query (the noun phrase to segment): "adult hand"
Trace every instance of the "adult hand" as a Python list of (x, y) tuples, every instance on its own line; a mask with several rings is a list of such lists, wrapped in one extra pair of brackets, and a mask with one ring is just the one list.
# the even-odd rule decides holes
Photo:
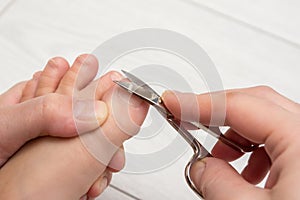
[[(49, 94), (41, 97), (28, 100), (22, 103), (20, 103), (23, 96), (23, 92), (26, 82), (23, 82), (16, 85), (0, 96), (0, 167), (21, 147), (28, 141), (35, 138), (46, 134), (51, 136), (66, 137), (76, 136), (77, 132), (73, 118), (72, 107), (72, 97), (56, 94)], [(90, 122), (95, 118), (92, 115), (90, 120), (86, 117), (82, 124), (86, 131), (97, 128), (97, 124)], [(103, 112), (99, 109), (98, 111), (103, 113), (98, 116), (100, 126), (105, 121), (107, 112), (103, 106)], [(81, 115), (86, 115), (85, 113), (81, 113)]]
[[(80, 55), (70, 68), (68, 64), (63, 58), (54, 58), (50, 60), (44, 70), (40, 75), (38, 81), (32, 80), (27, 83), (22, 96), (21, 101), (29, 102), (33, 98), (41, 98), (49, 93), (57, 93), (50, 96), (63, 95), (71, 98), (73, 97), (75, 101), (73, 106), (75, 122), (81, 122), (76, 124), (81, 137), (73, 137), (69, 139), (56, 138), (52, 137), (44, 137), (33, 141), (23, 146), (0, 170), (0, 183), (1, 197), (9, 198), (17, 198), (22, 196), (26, 196), (35, 199), (45, 198), (50, 199), (78, 199), (84, 194), (88, 194), (82, 198), (89, 197), (96, 197), (106, 188), (110, 181), (111, 177), (110, 170), (117, 171), (123, 167), (124, 163), (124, 158), (123, 151), (119, 149), (123, 142), (137, 132), (146, 115), (147, 111), (148, 105), (136, 97), (132, 97), (113, 83), (112, 80), (123, 78), (121, 75), (115, 72), (110, 72), (106, 74), (99, 79), (92, 81), (97, 74), (98, 66), (97, 59), (91, 55)], [(95, 129), (88, 123), (81, 121), (90, 118), (95, 119), (94, 108), (97, 120), (101, 123), (91, 123), (98, 126), (107, 118), (100, 129)], [(100, 135), (105, 135), (105, 141), (98, 140)], [(58, 103), (57, 99), (52, 99), (54, 104)], [(88, 104), (86, 106), (82, 103), (87, 100)], [(98, 104), (94, 107), (91, 100)], [(11, 190), (11, 188), (20, 188), (22, 189)], [(98, 109), (101, 104), (103, 109)], [(83, 107), (78, 106), (78, 102)], [(59, 112), (64, 112), (64, 110), (59, 110)], [(117, 113), (123, 113), (121, 116)]]
[[(300, 140), (298, 136), (300, 131), (300, 108), (299, 104), (295, 103), (279, 94), (269, 87), (262, 86), (253, 88), (226, 91), (226, 115), (225, 124), (217, 124), (230, 126), (230, 129), (224, 134), (230, 139), (244, 145), (255, 144), (264, 144), (264, 148), (259, 148), (252, 153), (246, 166), (241, 175), (226, 162), (239, 158), (242, 154), (235, 151), (221, 142), (217, 143), (212, 152), (213, 156), (218, 158), (206, 158), (195, 163), (192, 168), (191, 176), (197, 187), (207, 200), (228, 199), (232, 200), (237, 199), (299, 199), (300, 195), (299, 187), (300, 173), (300, 160), (298, 159), (300, 151)], [(176, 117), (185, 116), (182, 120), (189, 121), (194, 118), (195, 113), (190, 109), (200, 110), (200, 122), (208, 124), (211, 117), (211, 110), (212, 106), (219, 106), (211, 103), (210, 94), (197, 95), (188, 93), (173, 93), (169, 91), (163, 94), (164, 103)], [(260, 188), (254, 186), (265, 177), (270, 168), (270, 173), (264, 189)], [(189, 105), (183, 102), (188, 102), (192, 98), (196, 98), (198, 103), (194, 105)], [(211, 95), (218, 95), (217, 92)]]

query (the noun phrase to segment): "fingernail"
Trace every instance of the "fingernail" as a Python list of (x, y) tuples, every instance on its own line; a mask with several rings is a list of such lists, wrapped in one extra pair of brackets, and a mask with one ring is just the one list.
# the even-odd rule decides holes
[(116, 81), (118, 81), (124, 78), (120, 73), (116, 72), (112, 72), (111, 77), (110, 75), (111, 80)]
[(101, 125), (107, 116), (107, 108), (105, 103), (100, 101), (86, 100), (76, 100), (73, 107), (74, 112), (74, 116), (77, 120), (86, 121), (92, 121), (96, 119)]
[(169, 90), (165, 90), (167, 91), (164, 91), (162, 95), (162, 99), (164, 99), (169, 97), (174, 94)]
[(162, 95), (162, 99), (165, 100), (163, 99), (173, 98), (177, 96), (178, 95), (183, 94), (181, 92), (177, 91), (166, 90)]
[(195, 184), (199, 186), (200, 185), (200, 181), (206, 166), (206, 163), (203, 161), (201, 160), (197, 162), (191, 167), (193, 167), (193, 171), (195, 174), (195, 181), (194, 179)]
[(100, 183), (100, 193), (101, 193), (107, 188), (108, 184), (108, 180), (105, 176)]

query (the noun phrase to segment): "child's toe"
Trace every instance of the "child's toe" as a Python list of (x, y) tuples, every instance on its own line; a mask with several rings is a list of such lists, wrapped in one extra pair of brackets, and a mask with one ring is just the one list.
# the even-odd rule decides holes
[(69, 64), (68, 63), (65, 59), (58, 57), (49, 60), (46, 66), (41, 74), (39, 79), (35, 96), (41, 96), (50, 93), (55, 92), (62, 78), (65, 74), (69, 68)]
[(72, 95), (72, 94), (75, 88), (75, 90), (80, 90), (87, 86), (94, 78), (96, 76), (98, 69), (98, 62), (95, 56), (89, 54), (85, 54), (78, 57), (77, 58), (71, 67), (61, 81), (61, 82), (56, 92), (62, 94), (68, 95)]

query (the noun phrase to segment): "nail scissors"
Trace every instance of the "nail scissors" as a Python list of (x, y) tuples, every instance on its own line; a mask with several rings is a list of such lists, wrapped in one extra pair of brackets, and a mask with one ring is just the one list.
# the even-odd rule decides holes
[[(211, 155), (207, 149), (186, 129), (181, 125), (181, 121), (176, 119), (173, 114), (169, 111), (162, 100), (161, 96), (147, 84), (132, 74), (123, 70), (122, 71), (129, 80), (119, 80), (121, 81), (114, 80), (114, 82), (122, 88), (131, 93), (137, 96), (145, 101), (154, 107), (167, 121), (185, 140), (192, 148), (194, 152), (193, 156), (188, 163), (185, 168), (185, 178), (190, 188), (198, 195), (203, 198), (202, 192), (198, 191), (190, 176), (191, 166), (198, 160), (200, 160), (206, 157), (211, 157)], [(234, 149), (242, 153), (251, 152), (259, 146), (254, 144), (250, 146), (243, 146), (230, 140), (223, 135), (218, 127), (208, 127), (199, 123), (195, 124), (190, 122), (183, 122), (185, 123), (189, 123), (189, 126), (194, 127), (201, 129), (209, 134), (213, 136)]]

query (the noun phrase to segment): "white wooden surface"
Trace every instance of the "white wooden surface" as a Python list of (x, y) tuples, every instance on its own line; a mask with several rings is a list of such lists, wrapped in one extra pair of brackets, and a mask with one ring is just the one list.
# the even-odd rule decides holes
[[(49, 58), (58, 55), (65, 57), (72, 62), (79, 53), (90, 52), (102, 42), (116, 34), (134, 29), (146, 27), (164, 28), (179, 32), (191, 38), (202, 46), (215, 63), (222, 79), (225, 88), (242, 87), (265, 84), (270, 86), (287, 96), (296, 101), (300, 101), (300, 94), (298, 90), (300, 67), (300, 18), (299, 13), (300, 3), (296, 0), (275, 1), (267, 0), (246, 1), (232, 0), (197, 0), (155, 0), (149, 1), (129, 0), (125, 1), (109, 0), (89, 0), (85, 1), (73, 0), (54, 0), (50, 1), (26, 0), (0, 0), (0, 55), (1, 59), (0, 72), (0, 91), (2, 92), (13, 84), (24, 79), (29, 79), (34, 72), (41, 69)], [(185, 184), (183, 174), (183, 168), (190, 154), (188, 151), (180, 160), (163, 170), (153, 173), (141, 175), (132, 175), (121, 173), (114, 177), (113, 184), (119, 188), (141, 199), (198, 199)], [(99, 199), (134, 199), (110, 187)]]

